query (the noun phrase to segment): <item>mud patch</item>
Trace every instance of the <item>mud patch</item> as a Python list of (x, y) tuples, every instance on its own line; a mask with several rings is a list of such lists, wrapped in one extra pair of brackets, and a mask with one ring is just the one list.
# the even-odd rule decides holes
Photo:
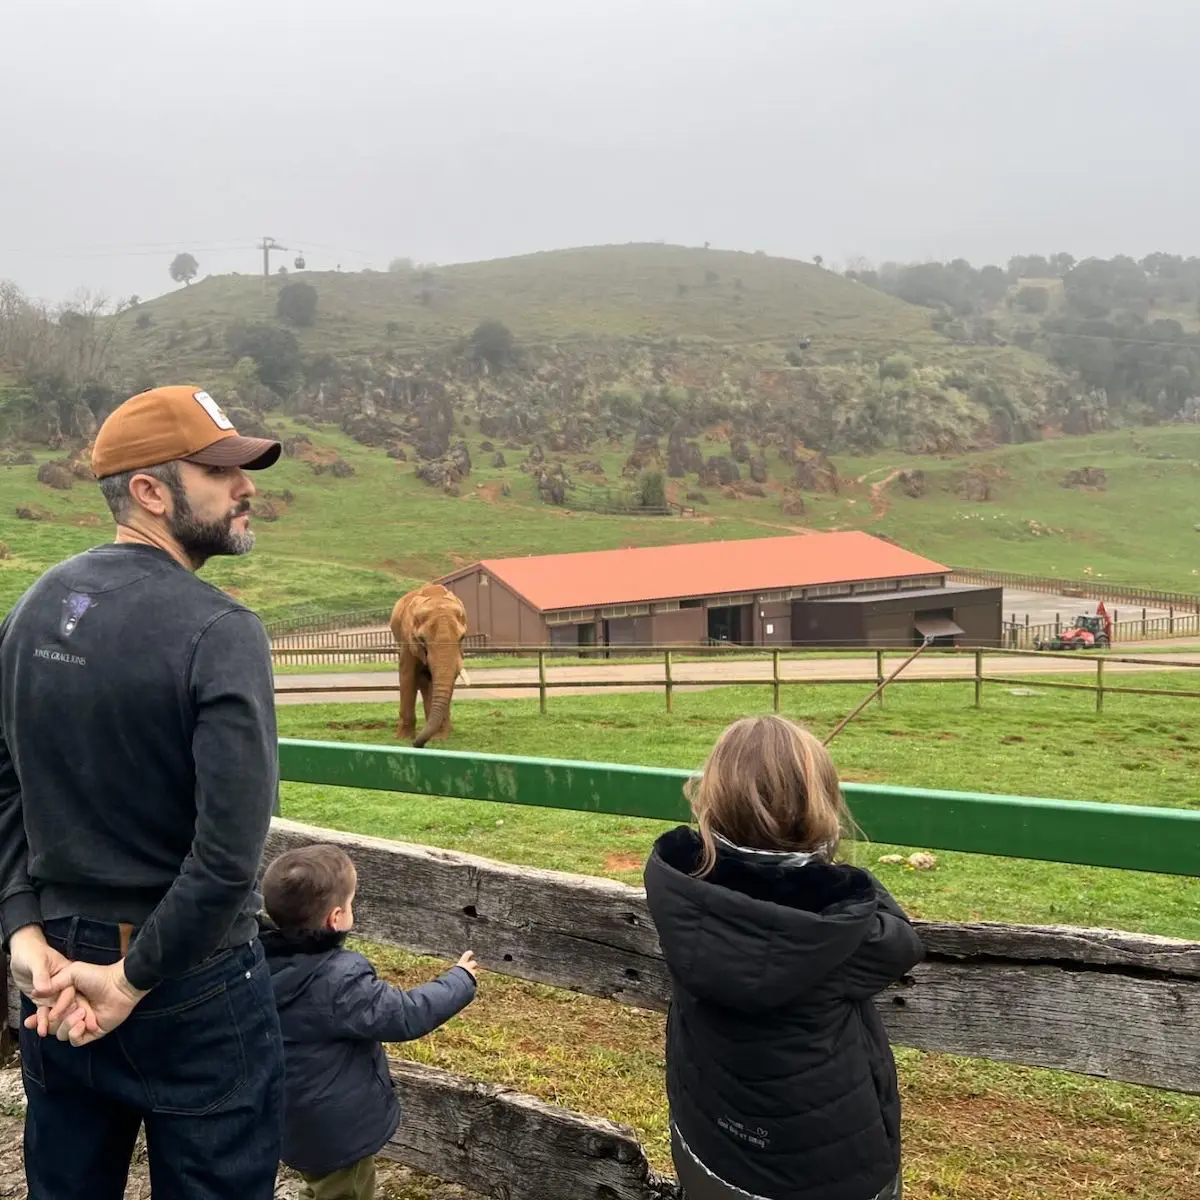
[(642, 868), (644, 864), (643, 856), (639, 854), (626, 852), (627, 853), (616, 853), (607, 855), (604, 861), (604, 868), (606, 872), (617, 872), (637, 870)]

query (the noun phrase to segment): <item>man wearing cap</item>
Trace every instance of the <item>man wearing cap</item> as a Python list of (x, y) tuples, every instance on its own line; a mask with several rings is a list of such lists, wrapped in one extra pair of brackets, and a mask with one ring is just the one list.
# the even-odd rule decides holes
[(279, 783), (270, 645), (258, 616), (195, 574), (210, 557), (250, 551), (249, 503), (256, 490), (246, 472), (272, 466), (282, 449), (277, 441), (240, 436), (211, 395), (196, 387), (164, 387), (129, 398), (104, 421), (94, 445), (91, 465), (118, 527), (115, 540), (57, 563), (29, 588), (0, 625), (0, 929), (21, 993), (20, 1051), (27, 1105), (24, 1148), (29, 1200), (121, 1200), (139, 1126), (145, 1125), (153, 1194), (178, 1200), (268, 1200), (273, 1196), (281, 1136), (282, 1045), (270, 981), (257, 935), (257, 875)]

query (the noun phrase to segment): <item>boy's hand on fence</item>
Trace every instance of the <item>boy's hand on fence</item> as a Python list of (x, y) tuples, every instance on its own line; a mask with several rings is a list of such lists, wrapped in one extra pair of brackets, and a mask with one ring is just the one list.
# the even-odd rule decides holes
[(473, 978), (477, 978), (477, 972), (478, 966), (473, 951), (467, 950), (461, 957), (456, 965), (463, 968), (469, 972)]

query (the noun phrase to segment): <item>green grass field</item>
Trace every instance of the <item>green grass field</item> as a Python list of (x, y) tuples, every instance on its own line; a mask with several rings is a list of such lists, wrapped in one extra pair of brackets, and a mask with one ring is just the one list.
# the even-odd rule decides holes
[[(906, 1195), (925, 1200), (1102, 1200), (1187, 1195), (1200, 1170), (1199, 1099), (1064, 1074), (902, 1049), (896, 1051), (903, 1091)], [(1126, 803), (1192, 807), (1200, 746), (1181, 701), (1112, 696), (1098, 716), (1089, 695), (1043, 691), (1027, 697), (998, 684), (987, 689), (983, 711), (973, 710), (970, 684), (915, 684), (888, 694), (884, 708), (870, 707), (833, 745), (843, 778), (935, 787), (990, 790)], [(630, 1123), (659, 1169), (671, 1170), (662, 1082), (662, 1016), (486, 973), (477, 1003), (424, 1041), (395, 1048), (407, 1057), (517, 1088), (560, 1104)], [(1200, 939), (1200, 880), (936, 851), (937, 867), (929, 872), (877, 864), (891, 845), (847, 846), (850, 856), (875, 870), (912, 915), (933, 919), (1076, 923)], [(466, 851), (505, 861), (589, 873), (639, 883), (644, 857), (663, 823), (507, 805), (285, 783), (283, 815), (320, 825)], [(661, 696), (552, 697), (547, 715), (539, 716), (536, 701), (460, 702), (447, 748), (695, 768), (729, 720), (770, 707), (769, 688), (677, 694), (673, 714), (663, 714)], [(282, 736), (394, 745), (392, 705), (285, 707), (279, 713)], [(863, 696), (862, 686), (784, 687), (783, 711), (822, 734)], [(443, 964), (365, 945), (388, 977), (410, 986), (433, 976)], [(388, 1194), (399, 1200), (450, 1200), (459, 1193), (430, 1181), (403, 1179)], [(1173, 673), (1123, 679), (1133, 686), (1189, 688), (1193, 680)]]
[[(346, 480), (314, 474), (306, 462), (287, 459), (255, 480), (266, 495), (290, 490), (294, 496), (275, 522), (257, 521), (258, 547), (246, 558), (212, 563), (203, 574), (270, 618), (306, 613), (389, 607), (407, 588), (482, 557), (784, 535), (799, 530), (858, 528), (886, 534), (907, 547), (946, 563), (1073, 578), (1095, 577), (1174, 590), (1200, 590), (1200, 537), (1193, 497), (1200, 474), (1200, 428), (1175, 426), (1051, 441), (947, 460), (908, 459), (895, 455), (839, 461), (845, 483), (837, 496), (808, 496), (803, 517), (784, 517), (777, 501), (787, 470), (772, 450), (767, 499), (728, 499), (714, 489), (696, 518), (616, 518), (548, 506), (538, 501), (514, 451), (505, 468), (491, 468), (475, 433), (467, 437), (476, 465), (460, 498), (447, 497), (416, 479), (412, 463), (397, 463), (329, 428), (311, 434), (318, 448), (340, 454), (356, 473)], [(0, 562), (0, 602), (5, 608), (52, 561), (111, 537), (111, 524), (95, 485), (79, 481), (66, 493), (37, 483), (35, 467), (0, 467), (0, 538), (11, 554)], [(914, 501), (891, 487), (873, 498), (870, 486), (900, 467), (921, 467), (928, 477), (929, 494)], [(952, 486), (959, 472), (981, 466), (993, 475), (993, 499), (976, 503), (959, 499)], [(1085, 492), (1058, 486), (1066, 472), (1084, 465), (1103, 466), (1109, 475), (1106, 492)], [(597, 454), (612, 479), (618, 479), (624, 449)], [(47, 519), (32, 522), (15, 516), (19, 504), (39, 508)], [(300, 427), (280, 417), (271, 423), (284, 435)]]
[[(1193, 807), (1200, 746), (1180, 701), (1128, 696), (1110, 697), (1101, 716), (1088, 694), (1045, 691), (1019, 696), (1001, 684), (987, 687), (983, 711), (973, 710), (970, 684), (914, 684), (888, 692), (885, 706), (868, 708), (834, 743), (836, 761), (846, 779), (959, 790), (986, 790), (1060, 798), (1177, 807)], [(923, 917), (952, 920), (982, 919), (1109, 926), (1200, 940), (1200, 880), (938, 851), (939, 867), (929, 873), (875, 863), (895, 846), (850, 846), (856, 861), (877, 869), (905, 904)], [(519, 806), (285, 784), (283, 815), (320, 825), (459, 849), (507, 861), (637, 881), (649, 845), (665, 826), (657, 822)], [(543, 718), (535, 700), (457, 702), (449, 749), (696, 768), (727, 722), (744, 713), (770, 710), (769, 688), (724, 688), (676, 696), (673, 714), (664, 713), (661, 695), (552, 698)], [(394, 745), (395, 710), (392, 705), (351, 704), (280, 708), (281, 736)], [(782, 711), (823, 734), (866, 694), (863, 686), (784, 687)], [(1192, 688), (1196, 681), (1173, 672), (1122, 679), (1131, 686)]]

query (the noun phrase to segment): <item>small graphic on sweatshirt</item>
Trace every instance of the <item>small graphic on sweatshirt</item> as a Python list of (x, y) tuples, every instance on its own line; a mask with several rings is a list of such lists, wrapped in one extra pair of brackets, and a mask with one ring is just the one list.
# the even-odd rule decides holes
[(93, 598), (88, 594), (72, 592), (62, 602), (63, 613), (60, 622), (60, 634), (65, 637), (69, 637), (74, 631), (85, 614), (94, 603)]

